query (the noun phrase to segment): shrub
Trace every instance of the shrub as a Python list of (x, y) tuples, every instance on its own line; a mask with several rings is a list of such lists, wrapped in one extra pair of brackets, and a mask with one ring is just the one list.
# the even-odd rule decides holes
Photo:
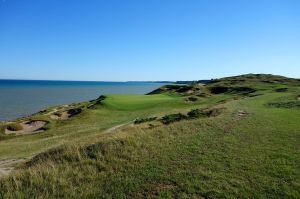
[(148, 118), (139, 118), (134, 121), (134, 124), (139, 124), (147, 122), (153, 121), (157, 119), (157, 117), (150, 117)]
[(289, 89), (287, 88), (278, 88), (274, 90), (277, 92), (285, 92)]
[(285, 102), (276, 102), (268, 103), (267, 105), (271, 107), (280, 108), (300, 108), (300, 101), (289, 101)]
[(228, 87), (220, 86), (214, 86), (216, 87), (211, 87), (210, 89), (211, 93), (215, 94), (219, 94), (227, 92), (229, 90)]
[(205, 117), (208, 115), (202, 110), (198, 109), (194, 109), (192, 110), (187, 114), (189, 118), (193, 119), (194, 118)]
[(191, 86), (183, 86), (175, 91), (177, 91), (177, 92), (181, 93), (186, 92), (194, 88)]
[(185, 119), (187, 119), (187, 116), (180, 113), (175, 113), (177, 114), (164, 115), (166, 116), (162, 117), (160, 121), (164, 124), (168, 124), (178, 121)]
[(190, 119), (198, 118), (203, 117), (215, 117), (221, 114), (224, 108), (215, 108), (211, 109), (207, 109), (203, 110), (197, 109), (192, 110), (187, 114)]
[(254, 93), (256, 90), (252, 88), (248, 87), (232, 87), (230, 92), (238, 94), (247, 94)]
[(221, 114), (224, 109), (225, 108), (213, 108), (211, 109), (204, 109), (202, 110), (198, 109), (194, 109), (187, 113), (189, 114), (185, 115), (182, 115), (184, 114), (178, 113), (174, 114), (166, 115), (159, 120), (164, 124), (168, 124), (179, 121), (183, 120), (200, 118), (203, 117), (214, 117), (219, 115), (220, 114)]
[(198, 98), (194, 97), (189, 97), (188, 96), (187, 101), (194, 102), (198, 100)]
[(23, 129), (23, 127), (18, 123), (10, 123), (12, 124), (7, 124), (6, 127), (7, 130), (12, 131), (19, 131)]
[(80, 108), (74, 108), (76, 109), (71, 109), (66, 112), (71, 116), (74, 116), (82, 112), (82, 109)]

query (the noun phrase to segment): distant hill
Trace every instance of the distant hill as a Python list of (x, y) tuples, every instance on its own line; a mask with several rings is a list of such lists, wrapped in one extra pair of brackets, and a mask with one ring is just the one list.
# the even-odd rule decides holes
[(217, 79), (193, 81), (191, 82), (186, 81), (187, 85), (166, 85), (159, 88), (149, 93), (150, 94), (172, 93), (176, 93), (182, 95), (188, 95), (205, 96), (213, 94), (227, 93), (231, 92), (233, 93), (248, 94), (251, 92), (262, 89), (266, 87), (277, 85), (300, 85), (300, 80), (298, 79), (289, 78), (282, 76), (267, 74), (247, 74), (245, 75), (235, 76)]

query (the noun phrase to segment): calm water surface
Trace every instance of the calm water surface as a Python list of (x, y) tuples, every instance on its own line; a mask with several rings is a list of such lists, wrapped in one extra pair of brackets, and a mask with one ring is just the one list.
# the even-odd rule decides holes
[(63, 81), (43, 81), (9, 80), (0, 80), (0, 121), (12, 120), (21, 117), (26, 116), (44, 109), (50, 106), (68, 104), (75, 102), (79, 102), (94, 99), (103, 94), (145, 94), (163, 85), (164, 84), (158, 83), (128, 82), (85, 82)]

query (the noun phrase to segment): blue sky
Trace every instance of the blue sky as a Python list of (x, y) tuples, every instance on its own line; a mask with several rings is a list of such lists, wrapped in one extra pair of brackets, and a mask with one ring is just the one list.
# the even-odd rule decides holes
[(266, 73), (279, 74), (292, 77), (300, 77), (300, 0), (294, 0), (25, 0), (0, 0), (0, 78), (11, 79), (95, 80), (108, 81), (145, 80), (189, 80), (206, 79), (248, 73)]

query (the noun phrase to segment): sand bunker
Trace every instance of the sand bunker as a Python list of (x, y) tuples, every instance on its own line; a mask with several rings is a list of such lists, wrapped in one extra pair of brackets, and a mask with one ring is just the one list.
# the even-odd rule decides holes
[(19, 123), (22, 128), (21, 130), (12, 130), (9, 126), (5, 129), (5, 133), (8, 134), (14, 134), (18, 135), (31, 134), (39, 133), (45, 131), (45, 129), (43, 127), (48, 123), (45, 121), (26, 121)]
[(237, 114), (237, 116), (241, 116), (239, 117), (244, 116), (248, 114), (247, 112), (243, 110), (239, 110)]
[(300, 96), (298, 96), (297, 99), (298, 100), (300, 101)]
[(61, 113), (54, 113), (50, 115), (50, 118), (58, 120), (65, 120), (78, 114), (82, 112), (82, 109), (78, 108), (74, 109), (71, 109), (67, 111), (65, 111)]

